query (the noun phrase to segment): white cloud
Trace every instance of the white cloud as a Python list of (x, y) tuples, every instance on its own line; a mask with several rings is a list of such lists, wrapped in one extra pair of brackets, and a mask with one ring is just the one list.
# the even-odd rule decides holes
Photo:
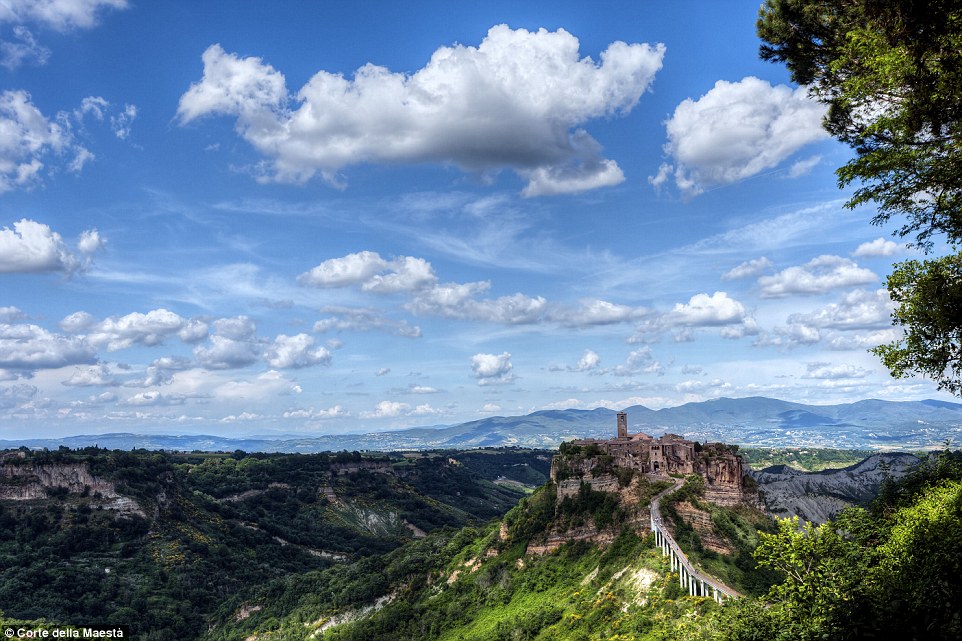
[(790, 348), (800, 345), (809, 345), (817, 343), (822, 340), (822, 332), (816, 327), (800, 323), (790, 323), (784, 327), (775, 327), (772, 332), (761, 332), (754, 344), (758, 346), (774, 346)]
[(265, 358), (270, 367), (280, 369), (301, 368), (321, 364), (328, 364), (331, 360), (331, 353), (323, 347), (314, 347), (314, 338), (306, 334), (302, 333), (293, 336), (281, 334), (277, 336), (272, 346), (268, 347)]
[(773, 264), (766, 256), (761, 258), (749, 260), (741, 263), (721, 276), (721, 280), (733, 280), (756, 276), (773, 266)]
[(258, 420), (262, 420), (263, 416), (259, 414), (248, 412), (243, 412), (238, 415), (229, 415), (222, 418), (221, 422), (225, 423), (242, 422)]
[(822, 255), (801, 266), (793, 266), (773, 275), (760, 277), (758, 281), (762, 296), (767, 298), (782, 297), (797, 294), (819, 294), (835, 288), (862, 285), (878, 281), (878, 276), (870, 270), (861, 267), (852, 260), (832, 255)]
[(246, 316), (241, 316), (217, 319), (213, 324), (215, 334), (234, 340), (245, 340), (253, 338), (256, 330), (256, 326), (253, 320)]
[(600, 356), (592, 350), (588, 349), (587, 348), (576, 366), (570, 369), (573, 371), (582, 372), (594, 370), (600, 364), (601, 360)]
[(318, 175), (332, 184), (340, 185), (339, 170), (363, 162), (410, 163), (433, 162), (451, 163), (469, 171), (489, 171), (509, 167), (528, 180), (525, 195), (568, 193), (619, 183), (624, 177), (615, 162), (602, 157), (599, 144), (580, 127), (591, 119), (629, 113), (660, 69), (665, 50), (663, 45), (612, 43), (596, 61), (579, 57), (579, 41), (565, 30), (530, 32), (501, 25), (491, 28), (478, 47), (458, 45), (436, 49), (427, 65), (409, 76), (367, 63), (350, 78), (320, 70), (294, 97), (289, 94), (282, 74), (257, 58), (240, 58), (213, 44), (203, 55), (204, 76), (181, 97), (177, 115), (184, 124), (208, 114), (235, 115), (237, 132), (268, 159), (263, 179), (302, 183)]
[(570, 310), (554, 310), (551, 318), (566, 326), (575, 327), (584, 327), (614, 324), (633, 321), (649, 313), (646, 309), (617, 304), (598, 299), (582, 300), (578, 308)]
[(13, 34), (16, 41), (6, 41), (0, 42), (0, 65), (11, 71), (15, 70), (24, 64), (32, 62), (38, 66), (45, 65), (51, 54), (50, 49), (38, 43), (31, 32), (25, 27), (19, 25), (14, 27)]
[(68, 380), (62, 382), (63, 385), (70, 386), (108, 386), (117, 385), (117, 381), (113, 378), (107, 365), (103, 364), (84, 367), (77, 367)]
[(26, 315), (19, 308), (12, 306), (4, 306), (0, 308), (0, 323), (12, 323), (25, 319)]
[(419, 404), (409, 413), (413, 416), (436, 416), (445, 413), (442, 409), (432, 407), (430, 404)]
[(412, 394), (433, 394), (441, 392), (436, 388), (430, 386), (426, 386), (411, 384), (406, 391)]
[[(551, 303), (541, 295), (534, 297), (519, 293), (486, 299), (477, 298), (492, 287), (490, 282), (440, 283), (431, 263), (421, 258), (401, 256), (391, 260), (384, 259), (377, 252), (364, 251), (328, 260), (297, 277), (302, 284), (326, 288), (354, 286), (365, 292), (376, 294), (406, 294), (410, 296), (404, 308), (415, 314), (455, 319), (515, 325), (552, 322), (569, 327), (585, 327), (626, 322), (637, 319), (648, 313), (646, 309), (621, 305), (598, 299), (584, 299), (574, 308)], [(338, 315), (318, 321), (313, 328), (316, 333), (335, 329), (381, 329), (403, 336), (420, 337), (420, 329), (403, 322), (390, 321), (367, 310), (332, 307), (326, 309)]]
[(405, 403), (389, 401), (384, 400), (378, 403), (374, 411), (361, 413), (361, 418), (392, 418), (400, 416), (410, 410), (411, 406)]
[(69, 125), (48, 120), (31, 102), (30, 94), (21, 90), (0, 92), (0, 194), (18, 188), (29, 187), (39, 182), (44, 159), (51, 154), (59, 156), (72, 153), (73, 158), (67, 161), (67, 168), (77, 172), (92, 155), (86, 148), (74, 143)]
[(787, 177), (791, 179), (800, 177), (806, 175), (811, 172), (812, 169), (819, 164), (822, 156), (816, 155), (814, 156), (800, 160), (792, 164), (787, 173)]
[(428, 290), (419, 293), (406, 307), (411, 311), (418, 314), (429, 314), (449, 318), (515, 325), (532, 324), (545, 319), (549, 308), (547, 300), (542, 297), (530, 297), (520, 293), (493, 299), (475, 299), (471, 297), (474, 293), (488, 289), (489, 283), (440, 284)]
[(436, 283), (437, 279), (430, 264), (425, 259), (410, 257), (400, 257), (386, 265), (389, 271), (385, 274), (375, 274), (366, 282), (362, 284), (362, 290), (385, 294), (415, 291), (428, 287)]
[(37, 387), (25, 384), (19, 384), (6, 387), (0, 387), (0, 408), (9, 409), (17, 407), (29, 402), (36, 396), (39, 391)]
[(720, 394), (722, 391), (732, 388), (731, 384), (719, 379), (714, 379), (710, 381), (696, 380), (687, 380), (675, 385), (675, 391), (688, 394), (705, 392), (710, 390), (712, 395)]
[(137, 106), (130, 104), (125, 104), (123, 110), (116, 114), (110, 117), (110, 126), (116, 137), (122, 140), (127, 139), (130, 135), (133, 121), (136, 119), (138, 113)]
[(106, 245), (106, 239), (100, 235), (97, 229), (87, 230), (82, 233), (77, 245), (78, 249), (82, 254), (89, 255), (93, 254), (103, 249)]
[(748, 316), (743, 304), (736, 300), (729, 297), (726, 292), (715, 292), (710, 296), (704, 293), (694, 294), (688, 304), (677, 303), (671, 311), (664, 316), (670, 324), (700, 327), (709, 326), (720, 326), (738, 324), (744, 322)]
[(903, 331), (896, 329), (884, 329), (865, 332), (840, 333), (832, 335), (827, 341), (828, 346), (834, 350), (866, 350), (901, 339), (903, 336)]
[(207, 338), (209, 330), (208, 322), (198, 319), (188, 319), (178, 332), (179, 338), (186, 343), (197, 343)]
[(178, 357), (163, 357), (156, 360), (146, 368), (144, 378), (139, 380), (128, 380), (123, 384), (127, 387), (151, 387), (168, 384), (172, 382), (175, 372), (185, 370), (190, 367), (190, 362), (186, 359)]
[(900, 250), (900, 246), (894, 242), (883, 238), (879, 238), (872, 241), (860, 244), (852, 255), (856, 257), (888, 257), (894, 255)]
[(389, 266), (389, 262), (382, 259), (377, 252), (363, 251), (356, 253), (352, 253), (340, 258), (327, 259), (309, 271), (298, 276), (298, 281), (303, 284), (326, 288), (343, 287), (362, 284)]
[(110, 351), (126, 349), (136, 344), (151, 346), (159, 345), (168, 337), (181, 331), (186, 324), (187, 320), (168, 310), (161, 308), (145, 313), (133, 313), (120, 317), (109, 317), (98, 323), (92, 325), (88, 324), (89, 316), (82, 312), (70, 315), (61, 322), (61, 328), (82, 328), (81, 331), (87, 331), (86, 338), (91, 345), (99, 348), (103, 347)]
[(539, 407), (539, 410), (556, 410), (577, 409), (583, 407), (583, 403), (578, 399), (570, 398), (564, 400), (546, 404)]
[(339, 307), (328, 307), (320, 309), (321, 313), (330, 313), (335, 315), (316, 321), (313, 326), (313, 332), (322, 333), (330, 331), (365, 331), (380, 330), (397, 336), (413, 338), (419, 338), (422, 334), (420, 327), (411, 325), (406, 321), (396, 321), (381, 315), (372, 310), (366, 309)]
[(96, 230), (89, 230), (82, 233), (77, 249), (84, 255), (79, 257), (70, 251), (60, 234), (54, 231), (47, 225), (26, 219), (13, 223), (13, 229), (6, 227), (0, 228), (0, 273), (63, 272), (67, 275), (86, 268), (90, 262), (90, 255), (100, 249), (104, 242)]
[(260, 358), (260, 348), (256, 343), (245, 340), (235, 340), (221, 335), (212, 335), (208, 346), (196, 346), (193, 352), (198, 361), (203, 367), (211, 369), (229, 369), (245, 367), (254, 363)]
[(835, 380), (843, 379), (864, 378), (869, 374), (869, 370), (849, 364), (834, 365), (824, 362), (813, 362), (806, 365), (806, 373), (801, 377), (808, 379)]
[(499, 355), (480, 353), (474, 355), (471, 359), (472, 370), (479, 385), (484, 386), (512, 383), (516, 378), (512, 372), (513, 366), (510, 360), (511, 354), (506, 351)]
[(150, 390), (150, 391), (141, 392), (127, 398), (122, 404), (128, 406), (140, 407), (151, 406), (165, 406), (184, 405), (187, 399), (185, 395), (173, 394), (166, 395), (157, 391)]
[(768, 82), (749, 76), (738, 82), (719, 80), (709, 92), (697, 100), (687, 99), (678, 105), (666, 125), (668, 140), (664, 149), (671, 158), (649, 180), (657, 189), (672, 179), (685, 197), (696, 196), (711, 187), (736, 182), (777, 166), (804, 146), (828, 136), (820, 124), (826, 108), (809, 97), (805, 86), (794, 89), (783, 85), (773, 86)]
[[(280, 372), (273, 370), (269, 370), (258, 375), (253, 379), (246, 379), (232, 380), (220, 383), (210, 391), (210, 395), (218, 401), (226, 401), (232, 403), (254, 403), (261, 402), (274, 397), (300, 393), (299, 386), (288, 379)], [(192, 370), (191, 373), (202, 376), (201, 385), (205, 385), (211, 374)], [(174, 386), (179, 381), (175, 377)]]
[(244, 367), (252, 364), (261, 358), (262, 347), (255, 337), (255, 324), (251, 319), (245, 316), (225, 318), (214, 321), (214, 334), (209, 337), (208, 346), (199, 345), (194, 348), (193, 352), (199, 363), (204, 367), (210, 369), (231, 369)]
[(53, 369), (76, 364), (93, 364), (97, 360), (93, 348), (82, 339), (54, 334), (38, 326), (31, 324), (7, 325), (0, 324), (0, 369), (17, 370)]
[(29, 23), (37, 23), (58, 31), (66, 31), (76, 28), (91, 28), (97, 25), (101, 13), (109, 9), (125, 9), (128, 5), (127, 0), (4, 0), (0, 5), (0, 23), (5, 22), (18, 24)]
[(809, 325), (814, 327), (844, 330), (871, 329), (883, 328), (891, 323), (891, 313), (894, 308), (887, 290), (881, 288), (874, 291), (856, 290), (845, 294), (840, 302), (830, 304), (806, 314), (800, 313), (792, 314), (788, 319), (789, 323)]
[(624, 364), (611, 369), (611, 373), (617, 376), (631, 376), (640, 373), (661, 374), (663, 369), (661, 363), (655, 360), (650, 347), (645, 346), (629, 353)]
[(349, 416), (349, 413), (339, 404), (329, 408), (316, 410), (314, 408), (290, 410), (284, 412), (283, 417), (287, 419), (302, 419), (325, 420)]

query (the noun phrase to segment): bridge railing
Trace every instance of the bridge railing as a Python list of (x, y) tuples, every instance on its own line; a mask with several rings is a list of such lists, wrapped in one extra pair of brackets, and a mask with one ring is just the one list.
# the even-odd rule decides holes
[(665, 526), (660, 513), (660, 501), (662, 497), (682, 486), (682, 481), (678, 481), (671, 487), (661, 492), (653, 498), (650, 505), (651, 519), (651, 529), (656, 538), (656, 542), (662, 549), (664, 555), (671, 557), (672, 570), (678, 570), (681, 588), (687, 587), (691, 596), (710, 596), (719, 603), (723, 603), (723, 598), (737, 598), (741, 596), (738, 592), (716, 579), (700, 572), (693, 566)]

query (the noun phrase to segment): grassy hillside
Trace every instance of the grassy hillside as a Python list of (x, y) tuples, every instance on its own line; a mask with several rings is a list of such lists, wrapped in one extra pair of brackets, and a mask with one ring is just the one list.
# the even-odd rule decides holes
[(389, 553), (378, 562), (371, 559), (352, 565), (347, 572), (321, 571), (293, 577), (261, 589), (242, 610), (222, 609), (216, 627), (204, 638), (214, 641), (251, 638), (275, 641), (283, 639), (379, 640), (414, 639), (481, 641), (525, 639), (586, 640), (590, 639), (681, 638), (707, 612), (719, 607), (711, 600), (684, 596), (652, 536), (640, 536), (627, 525), (612, 520), (608, 526), (617, 533), (611, 544), (598, 546), (583, 541), (567, 543), (548, 555), (524, 555), (528, 541), (561, 520), (583, 513), (591, 520), (602, 498), (589, 491), (563, 506), (554, 499), (555, 486), (548, 484), (507, 514), (503, 522), (456, 532), (440, 532)]

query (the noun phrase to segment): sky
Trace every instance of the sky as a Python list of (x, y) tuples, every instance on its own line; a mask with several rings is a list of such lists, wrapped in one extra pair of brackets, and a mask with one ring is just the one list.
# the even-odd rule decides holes
[(92, 0), (5, 0), (0, 15), (0, 439), (114, 432), (294, 435), (379, 431), (565, 408), (665, 407), (720, 397), (764, 396), (822, 405), (876, 397), (890, 400), (951, 399), (925, 379), (894, 380), (867, 349), (897, 339), (884, 280), (894, 262), (917, 256), (889, 228), (871, 226), (872, 207), (848, 210), (834, 173), (852, 154), (819, 127), (824, 111), (780, 66), (760, 61), (754, 27), (759, 1), (680, 2), (271, 2)]

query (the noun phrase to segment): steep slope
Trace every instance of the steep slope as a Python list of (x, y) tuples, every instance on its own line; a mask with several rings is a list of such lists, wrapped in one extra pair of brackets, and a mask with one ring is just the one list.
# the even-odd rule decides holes
[(596, 498), (586, 493), (584, 506), (569, 505), (558, 516), (555, 490), (550, 484), (525, 500), (502, 521), (479, 529), (466, 529), (456, 534), (439, 532), (394, 551), (376, 562), (364, 560), (338, 573), (330, 571), (309, 573), (265, 587), (239, 609), (221, 611), (219, 620), (205, 638), (212, 640), (338, 639), (343, 640), (475, 640), (615, 638), (615, 634), (636, 635), (650, 634), (673, 638), (687, 638), (687, 632), (701, 625), (701, 615), (719, 606), (708, 599), (691, 599), (683, 592), (651, 536), (640, 536), (622, 522), (611, 522), (614, 538), (602, 546), (584, 540), (569, 540), (548, 554), (526, 554), (534, 536), (548, 536), (547, 531), (577, 530), (577, 520), (592, 521), (598, 512), (588, 507)]
[[(651, 499), (674, 482), (612, 466), (609, 458), (578, 447), (567, 447), (562, 466), (553, 465), (552, 476), (559, 480), (541, 487), (496, 523), (458, 533), (437, 533), (386, 555), (376, 565), (364, 560), (339, 573), (318, 572), (275, 583), (257, 592), (249, 601), (221, 611), (209, 639), (243, 639), (263, 641), (285, 639), (415, 640), (568, 639), (633, 637), (690, 638), (719, 606), (706, 597), (689, 598), (649, 531)], [(706, 516), (714, 540), (741, 553), (743, 533), (755, 530), (739, 507), (705, 506), (704, 484), (671, 496), (672, 510), (682, 511), (681, 504), (713, 510)], [(749, 568), (725, 574), (742, 589), (765, 588), (764, 582), (745, 581)], [(690, 533), (689, 541), (703, 533), (675, 512), (678, 528)], [(732, 569), (741, 561), (731, 559)], [(710, 558), (704, 553), (696, 561)]]
[(873, 455), (856, 464), (840, 469), (833, 469), (810, 473), (806, 473), (785, 465), (774, 466), (752, 473), (769, 511), (776, 516), (784, 518), (795, 516), (807, 521), (822, 523), (833, 518), (845, 507), (865, 506), (875, 497), (886, 478), (897, 480), (920, 462), (914, 455), (899, 453)]
[[(501, 515), (527, 493), (521, 483), (547, 476), (544, 453), (512, 451), (502, 460), (497, 452), (465, 454), (472, 467), (459, 462), (457, 452), (427, 453), (414, 457), (363, 457), (357, 454), (315, 455), (174, 455), (165, 453), (62, 449), (54, 452), (7, 451), (0, 460), (0, 607), (6, 615), (27, 619), (98, 624), (133, 624), (140, 639), (192, 639), (206, 629), (208, 616), (220, 606), (269, 581), (389, 551), (440, 528), (457, 528)], [(487, 480), (485, 475), (512, 480), (512, 484)]]

